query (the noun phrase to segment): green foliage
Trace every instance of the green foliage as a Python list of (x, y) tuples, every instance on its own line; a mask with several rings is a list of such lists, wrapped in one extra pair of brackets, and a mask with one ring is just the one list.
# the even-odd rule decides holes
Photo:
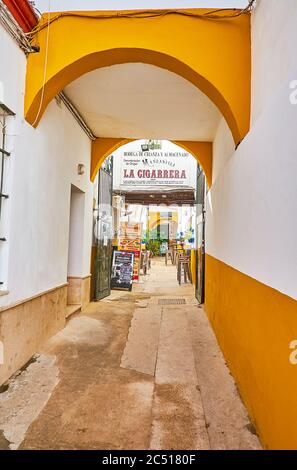
[(142, 242), (146, 244), (146, 248), (155, 256), (159, 256), (160, 254), (160, 247), (163, 242), (167, 242), (167, 240), (159, 239), (157, 229), (152, 229), (154, 230), (147, 230), (144, 238), (143, 238)]
[(155, 239), (151, 239), (147, 241), (146, 244), (147, 249), (155, 256), (159, 256), (160, 252), (160, 250), (161, 240)]

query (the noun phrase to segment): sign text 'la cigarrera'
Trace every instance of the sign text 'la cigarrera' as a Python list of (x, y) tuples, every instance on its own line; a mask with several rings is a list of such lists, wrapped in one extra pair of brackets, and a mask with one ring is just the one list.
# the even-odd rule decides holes
[(128, 168), (124, 169), (124, 178), (134, 178), (136, 177), (140, 179), (143, 178), (152, 179), (156, 178), (163, 179), (186, 179), (186, 171), (184, 170), (175, 170), (157, 169), (159, 170), (151, 169), (138, 169), (135, 173), (134, 169), (126, 169)]

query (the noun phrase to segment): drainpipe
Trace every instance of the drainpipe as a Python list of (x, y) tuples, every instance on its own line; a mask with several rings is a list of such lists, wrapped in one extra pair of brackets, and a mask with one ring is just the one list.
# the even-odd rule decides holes
[(24, 32), (28, 32), (32, 30), (35, 25), (37, 24), (38, 20), (37, 16), (28, 0), (3, 0), (3, 1), (14, 17), (17, 22)]

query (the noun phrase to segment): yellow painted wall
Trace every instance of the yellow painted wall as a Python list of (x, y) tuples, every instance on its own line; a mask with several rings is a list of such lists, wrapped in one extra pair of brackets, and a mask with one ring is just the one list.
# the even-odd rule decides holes
[(151, 230), (157, 226), (158, 224), (158, 220), (160, 220), (160, 213), (156, 212), (154, 212), (150, 211), (148, 215), (148, 229)]
[(111, 138), (98, 138), (93, 141), (92, 140), (91, 156), (91, 160), (90, 177), (93, 182), (104, 160), (120, 147), (134, 140), (135, 139)]
[[(42, 28), (34, 38), (34, 43), (40, 47), (40, 52), (29, 55), (26, 80), (25, 105), (25, 114), (27, 121), (36, 126), (48, 104), (56, 95), (70, 83), (84, 74), (95, 69), (116, 64), (138, 62), (151, 64), (166, 69), (179, 75), (195, 85), (213, 101), (223, 114), (232, 132), (235, 143), (239, 142), (249, 131), (250, 113), (251, 63), (250, 23), (250, 13), (231, 19), (218, 21), (172, 14), (155, 18), (135, 18), (119, 17), (119, 12), (104, 12), (71, 12), (44, 14), (38, 26)], [(205, 15), (210, 9), (185, 10), (188, 14)], [(47, 39), (49, 45), (45, 81), (44, 77)], [(50, 17), (50, 34), (47, 35), (47, 24)], [(120, 15), (125, 15), (133, 13), (123, 11)], [(106, 19), (95, 19), (98, 15)]]
[(169, 215), (170, 213), (170, 219), (169, 217), (167, 218), (161, 217), (161, 213), (159, 212), (153, 211), (149, 211), (148, 222), (148, 226), (149, 230), (152, 230), (163, 223), (167, 223), (174, 222), (178, 223), (178, 212), (176, 211), (170, 210), (170, 207), (168, 211), (165, 208), (164, 212), (168, 212)]
[(187, 141), (174, 141), (175, 144), (183, 148), (194, 156), (202, 168), (205, 174), (207, 182), (209, 189), (212, 185), (212, 178), (213, 156), (213, 146), (212, 142)]
[(292, 365), (289, 361), (290, 350), (289, 345), (292, 340), (297, 339), (297, 302), (285, 295), (263, 284), (210, 256), (206, 254), (206, 310), (226, 359), (238, 386), (239, 390), (260, 435), (263, 444), (269, 449), (297, 449), (297, 408), (296, 404), (297, 388), (297, 366)]
[(192, 249), (194, 250), (191, 250), (191, 260), (190, 258), (191, 266), (192, 283), (195, 287), (196, 279), (196, 250)]

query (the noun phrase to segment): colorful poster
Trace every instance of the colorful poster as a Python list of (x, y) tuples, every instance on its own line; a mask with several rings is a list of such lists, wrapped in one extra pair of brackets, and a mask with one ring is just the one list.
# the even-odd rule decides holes
[(133, 277), (133, 281), (136, 282), (139, 280), (140, 262), (141, 240), (141, 229), (142, 225), (138, 223), (133, 224), (126, 222), (122, 222), (120, 226), (120, 232), (118, 249), (122, 251), (126, 251), (133, 252), (134, 254)]
[(134, 282), (138, 282), (139, 281), (140, 265), (140, 250), (136, 250), (138, 251), (134, 251), (134, 257), (133, 274), (133, 278), (132, 278)]

